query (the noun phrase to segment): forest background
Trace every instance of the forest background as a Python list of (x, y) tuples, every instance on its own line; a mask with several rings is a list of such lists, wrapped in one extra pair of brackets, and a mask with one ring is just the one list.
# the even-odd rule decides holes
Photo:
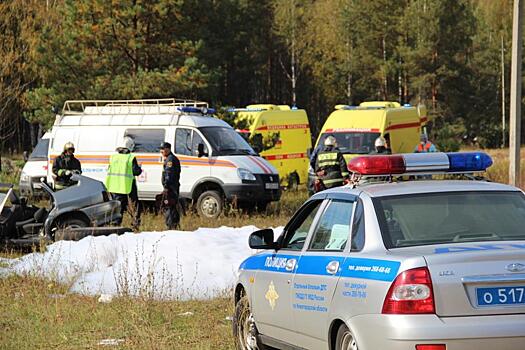
[(39, 137), (54, 121), (53, 107), (60, 109), (66, 99), (131, 99), (173, 97), (206, 100), (216, 107), (234, 106), (242, 107), (252, 103), (268, 103), (296, 105), (307, 110), (313, 135), (317, 134), (335, 104), (355, 104), (371, 100), (388, 100), (414, 104), (424, 103), (435, 118), (432, 136), (443, 150), (454, 150), (465, 144), (494, 148), (505, 145), (502, 115), (508, 114), (512, 13), (512, 0), (156, 0), (3, 0), (0, 4), (0, 152), (18, 152), (31, 149)]

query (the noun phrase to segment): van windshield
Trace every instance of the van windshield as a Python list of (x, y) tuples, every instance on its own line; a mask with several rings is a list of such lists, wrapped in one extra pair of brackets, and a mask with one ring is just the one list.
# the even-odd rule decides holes
[(29, 158), (29, 160), (46, 160), (48, 155), (49, 139), (40, 139), (36, 146), (35, 147)]
[(252, 148), (234, 129), (226, 127), (203, 127), (199, 129), (211, 145), (214, 154), (226, 156), (227, 155), (256, 155), (256, 152)]
[(376, 139), (380, 136), (380, 133), (368, 132), (355, 132), (350, 132), (323, 133), (319, 140), (318, 145), (323, 145), (325, 139), (329, 136), (334, 136), (337, 141), (337, 145), (341, 153), (346, 154), (367, 154), (374, 151), (374, 143)]

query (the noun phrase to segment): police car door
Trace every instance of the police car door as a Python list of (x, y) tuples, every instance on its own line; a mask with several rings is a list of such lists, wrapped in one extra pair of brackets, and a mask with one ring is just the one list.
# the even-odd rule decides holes
[(282, 243), (280, 249), (275, 252), (268, 253), (263, 264), (258, 270), (252, 291), (251, 303), (258, 330), (262, 335), (281, 340), (291, 341), (295, 336), (290, 330), (293, 326), (291, 303), (290, 297), (293, 273), (298, 265), (302, 249), (322, 206), (322, 200), (307, 202), (292, 219), (279, 239)]
[(346, 256), (347, 244), (349, 242), (352, 218), (354, 210), (354, 200), (344, 199), (327, 199), (322, 213), (307, 243), (307, 247), (300, 258), (300, 263), (295, 272), (292, 287), (292, 295), (291, 300), (295, 331), (300, 334), (298, 345), (308, 349), (317, 349), (326, 348), (326, 342), (329, 324), (329, 316), (332, 312), (332, 300), (339, 280), (342, 267)]

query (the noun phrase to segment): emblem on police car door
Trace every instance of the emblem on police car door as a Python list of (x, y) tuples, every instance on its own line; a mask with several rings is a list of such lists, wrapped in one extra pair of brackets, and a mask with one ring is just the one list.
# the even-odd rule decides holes
[(271, 281), (267, 291), (265, 295), (265, 297), (268, 301), (272, 310), (273, 311), (276, 305), (276, 301), (279, 297), (279, 296), (275, 288), (273, 281)]

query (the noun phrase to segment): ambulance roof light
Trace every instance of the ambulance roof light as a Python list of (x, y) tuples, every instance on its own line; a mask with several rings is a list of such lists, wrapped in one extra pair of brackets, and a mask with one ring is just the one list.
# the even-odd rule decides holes
[(360, 156), (352, 159), (348, 164), (349, 171), (358, 174), (367, 176), (372, 175), (396, 175), (418, 173), (468, 173), (484, 171), (493, 164), (491, 157), (485, 153), (481, 152), (459, 152), (457, 153), (430, 153), (387, 155), (382, 155)]

